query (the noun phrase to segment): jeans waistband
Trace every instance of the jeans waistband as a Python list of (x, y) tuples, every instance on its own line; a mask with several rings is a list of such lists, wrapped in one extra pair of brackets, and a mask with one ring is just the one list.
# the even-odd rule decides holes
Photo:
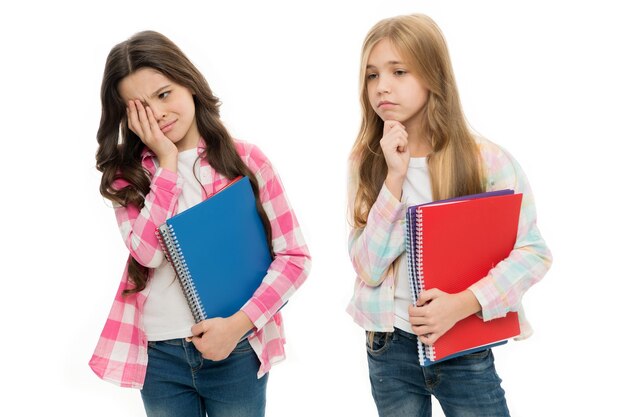
[(413, 340), (417, 341), (417, 335), (405, 331), (401, 329), (397, 328), (394, 327), (394, 333), (395, 333), (400, 336)]

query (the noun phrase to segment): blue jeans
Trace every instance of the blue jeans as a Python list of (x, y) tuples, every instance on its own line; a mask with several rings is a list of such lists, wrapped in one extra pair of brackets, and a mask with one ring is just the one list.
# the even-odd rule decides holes
[(146, 379), (141, 393), (145, 409), (148, 417), (171, 417), (175, 416), (196, 417), (212, 416), (221, 417), (263, 417), (265, 413), (266, 389), (268, 374), (257, 380), (257, 374), (260, 364), (258, 358), (246, 339), (239, 343), (229, 357), (221, 361), (211, 361), (203, 358), (193, 344), (182, 339), (171, 340), (148, 343), (148, 365)]
[(416, 336), (398, 329), (391, 333), (375, 333), (372, 345), (368, 342), (367, 351), (370, 379), (373, 397), (380, 417), (423, 417), (432, 415), (431, 394), (437, 398), (446, 416), (451, 417), (508, 417), (509, 413), (500, 379), (495, 371), (493, 354), (490, 349), (455, 358), (425, 367), (419, 365)]

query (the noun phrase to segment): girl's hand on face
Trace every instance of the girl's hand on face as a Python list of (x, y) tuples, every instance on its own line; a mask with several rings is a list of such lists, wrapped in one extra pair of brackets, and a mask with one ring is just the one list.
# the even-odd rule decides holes
[(175, 144), (168, 138), (163, 133), (160, 129), (151, 108), (143, 105), (139, 100), (132, 100), (128, 102), (127, 112), (128, 126), (141, 140), (146, 145), (156, 154), (160, 165), (176, 172), (178, 150)]
[(385, 183), (390, 190), (399, 200), (401, 196), (402, 185), (406, 176), (410, 159), (410, 152), (408, 142), (408, 134), (405, 128), (399, 121), (388, 120), (384, 122), (383, 138), (379, 142), (384, 155), (388, 170), (387, 177)]

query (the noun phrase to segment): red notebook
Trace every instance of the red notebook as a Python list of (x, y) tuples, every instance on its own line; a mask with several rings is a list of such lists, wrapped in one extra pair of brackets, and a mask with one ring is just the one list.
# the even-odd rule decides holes
[[(509, 255), (516, 241), (522, 194), (513, 194), (512, 189), (492, 193), (486, 193), (410, 207), (407, 212), (407, 246), (410, 282), (415, 302), (420, 291), (436, 288), (448, 293), (459, 293), (487, 275), (490, 270)], [(519, 322), (517, 313), (511, 312), (504, 317), (485, 322), (474, 314), (459, 322), (431, 346), (420, 345), (420, 361), (423, 365), (504, 341), (520, 334)]]

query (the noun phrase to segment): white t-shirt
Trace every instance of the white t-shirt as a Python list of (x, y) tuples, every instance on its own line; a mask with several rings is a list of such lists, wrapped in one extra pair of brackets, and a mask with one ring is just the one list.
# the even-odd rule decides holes
[[(427, 203), (432, 201), (432, 193), (426, 156), (420, 158), (411, 158), (409, 164), (408, 171), (402, 187), (402, 202), (408, 205), (413, 205)], [(408, 278), (406, 251), (400, 255), (398, 270), (396, 274), (394, 302), (395, 310), (395, 317), (394, 326), (409, 333), (413, 333), (411, 326), (408, 320), (408, 308), (413, 303)]]
[[(195, 323), (194, 319), (179, 282), (170, 263), (164, 259), (163, 263), (155, 269), (153, 277), (148, 281), (146, 289), (149, 293), (144, 306), (143, 322), (147, 340), (152, 341), (166, 340), (191, 336), (191, 328)], [(178, 199), (177, 213), (202, 202), (202, 185), (195, 177), (199, 178), (199, 165), (197, 149), (195, 148), (178, 153), (178, 176), (183, 179), (182, 191)]]

